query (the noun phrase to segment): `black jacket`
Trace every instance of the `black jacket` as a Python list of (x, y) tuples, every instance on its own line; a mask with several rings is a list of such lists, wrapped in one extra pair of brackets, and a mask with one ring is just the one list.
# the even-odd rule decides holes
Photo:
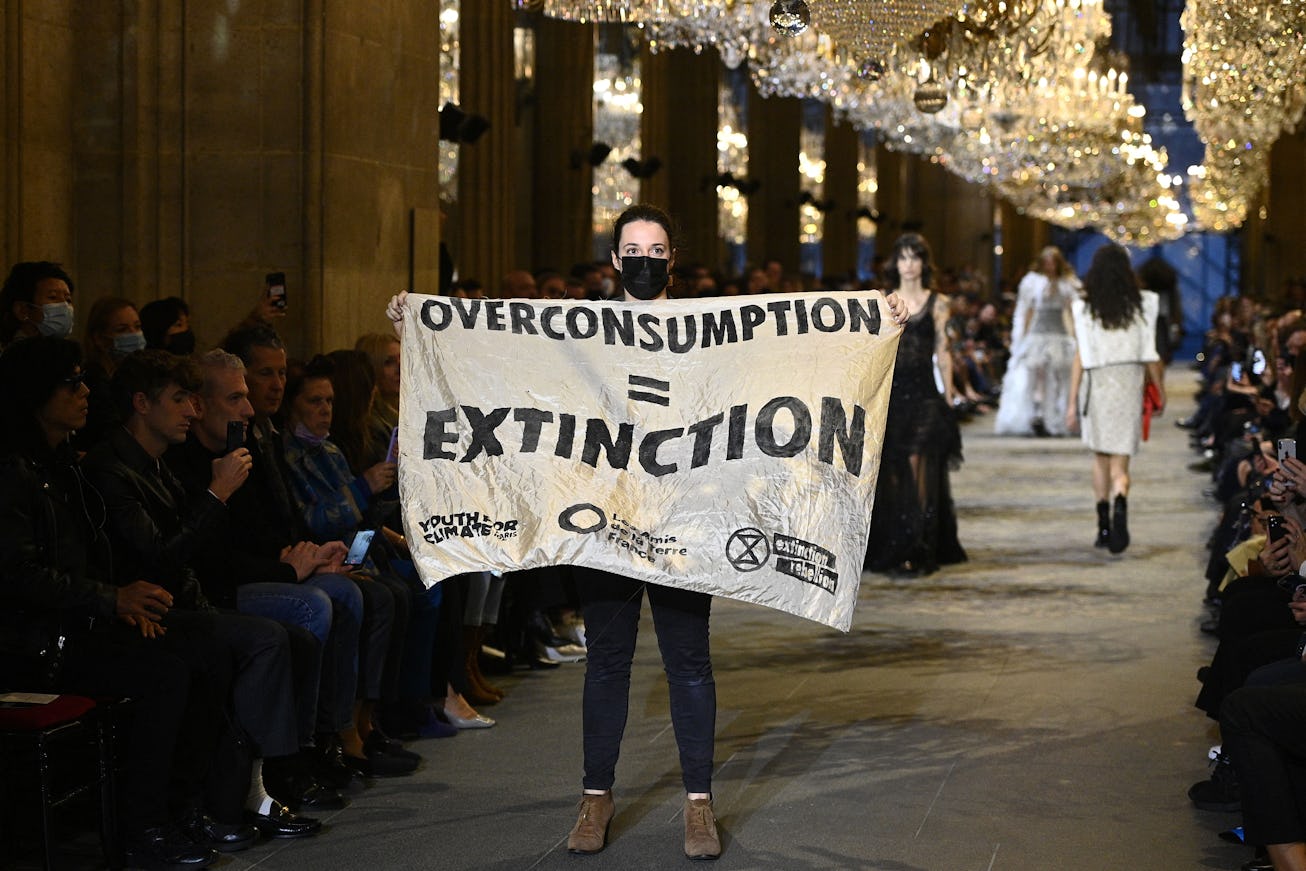
[[(293, 567), (279, 560), (282, 549), (306, 537), (298, 534), (297, 518), (284, 503), (286, 490), (283, 477), (279, 495), (272, 475), (281, 475), (274, 458), (270, 460), (259, 448), (258, 439), (250, 438), (248, 446), (253, 456), (253, 464), (249, 479), (229, 499), (222, 520), (202, 543), (192, 562), (206, 595), (219, 607), (235, 607), (237, 587), (245, 583), (260, 582), (298, 583), (298, 577)], [(212, 476), (211, 462), (220, 455), (209, 451), (192, 435), (184, 444), (171, 447), (163, 458), (192, 500), (206, 493)]]
[(227, 507), (205, 489), (189, 495), (169, 468), (148, 454), (137, 440), (123, 427), (114, 427), (85, 457), (83, 465), (90, 480), (102, 494), (108, 510), (108, 529), (115, 556), (114, 582), (122, 586), (142, 579), (166, 588), (174, 597), (174, 607), (188, 610), (209, 608), (191, 563), (207, 542), (217, 538)]
[(116, 588), (107, 581), (111, 555), (102, 529), (106, 511), (98, 493), (83, 479), (72, 450), (62, 445), (57, 451), (41, 451), (36, 457), (14, 452), (0, 458), (0, 655), (10, 660), (0, 672), (12, 674), (19, 670), (12, 660), (37, 651), (46, 642), (62, 634), (72, 638), (116, 618)]

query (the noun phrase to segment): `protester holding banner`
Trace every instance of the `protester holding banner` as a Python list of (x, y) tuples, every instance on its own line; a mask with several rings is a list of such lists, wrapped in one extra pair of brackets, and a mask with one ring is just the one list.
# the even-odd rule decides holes
[(1158, 415), (1165, 406), (1164, 371), (1157, 351), (1155, 330), (1159, 304), (1157, 294), (1141, 290), (1125, 248), (1111, 243), (1098, 250), (1084, 279), (1084, 298), (1075, 301), (1072, 308), (1078, 348), (1071, 371), (1070, 404), (1065, 417), (1069, 429), (1080, 425), (1083, 440), (1094, 452), (1093, 483), (1098, 519), (1097, 547), (1106, 547), (1115, 555), (1128, 547), (1127, 508), (1130, 457), (1137, 452), (1141, 441), (1144, 382), (1155, 386)]
[[(896, 241), (885, 271), (890, 287), (906, 305), (910, 316), (899, 341), (866, 564), (871, 570), (910, 574), (930, 574), (941, 565), (965, 561), (967, 557), (958, 539), (956, 518), (950, 489), (949, 466), (961, 462), (961, 433), (952, 412), (951, 356), (946, 330), (949, 309), (948, 298), (932, 289), (933, 267), (929, 245), (921, 235), (908, 232)], [(935, 376), (936, 359), (945, 393), (940, 394)]]
[[(588, 655), (583, 706), (584, 792), (567, 848), (578, 855), (602, 851), (615, 810), (611, 791), (627, 716), (631, 670), (642, 601), (647, 592), (669, 687), (671, 714), (686, 792), (684, 852), (691, 858), (716, 858), (721, 850), (711, 797), (716, 702), (708, 635), (712, 593), (735, 595), (744, 587), (763, 601), (846, 629), (855, 594), (890, 380), (895, 329), (881, 328), (881, 304), (898, 324), (906, 321), (906, 307), (895, 296), (794, 296), (759, 304), (664, 303), (674, 258), (671, 221), (662, 210), (642, 204), (626, 210), (615, 222), (611, 260), (620, 273), (624, 303), (543, 305), (515, 302), (457, 309), (439, 298), (425, 298), (406, 323), (407, 294), (393, 297), (387, 311), (405, 341), (403, 388), (425, 406), (401, 408), (401, 420), (417, 438), (401, 438), (400, 479), (415, 558), (437, 581), (472, 563), (505, 568), (573, 564), (583, 605)], [(805, 366), (777, 397), (768, 382), (760, 400), (745, 394), (760, 381), (739, 369), (756, 347), (801, 348)], [(550, 376), (516, 400), (535, 373), (475, 370), (475, 382), (451, 366), (461, 342), (473, 342), (476, 361), (507, 359), (504, 342), (533, 347)], [(856, 522), (803, 509), (823, 488), (846, 495), (833, 503), (850, 513), (860, 504)], [(694, 393), (688, 412), (707, 416), (677, 420), (672, 391)], [(689, 517), (675, 515), (678, 486), (696, 497)], [(554, 496), (559, 483), (537, 472), (510, 471), (519, 460), (525, 469), (553, 470), (568, 493)], [(510, 412), (522, 436), (495, 434)], [(453, 487), (427, 485), (443, 474), (459, 475)], [(474, 422), (465, 442), (454, 430), (463, 418)], [(776, 486), (774, 497), (758, 497), (750, 488)], [(623, 375), (625, 391), (601, 389)], [(738, 468), (754, 469), (754, 478), (732, 478)], [(560, 394), (578, 402), (575, 412), (555, 398)], [(715, 415), (723, 394), (736, 404)], [(628, 375), (629, 359), (638, 359), (641, 370)], [(723, 491), (702, 504), (711, 485)], [(848, 359), (868, 361), (852, 372)], [(761, 503), (765, 514), (746, 513)]]

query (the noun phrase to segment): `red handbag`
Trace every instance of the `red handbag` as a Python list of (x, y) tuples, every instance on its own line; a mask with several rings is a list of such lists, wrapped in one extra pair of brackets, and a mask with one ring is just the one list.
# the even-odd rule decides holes
[(1142, 427), (1142, 437), (1144, 441), (1148, 440), (1150, 433), (1150, 424), (1151, 418), (1161, 407), (1161, 399), (1159, 390), (1154, 383), (1148, 382), (1145, 386), (1143, 396)]

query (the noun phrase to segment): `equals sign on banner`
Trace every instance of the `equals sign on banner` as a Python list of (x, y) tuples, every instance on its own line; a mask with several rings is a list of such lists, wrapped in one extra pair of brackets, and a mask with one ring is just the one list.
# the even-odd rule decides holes
[(628, 376), (628, 383), (631, 388), (628, 392), (628, 398), (633, 401), (647, 402), (664, 406), (669, 406), (670, 400), (669, 396), (670, 382), (633, 374)]

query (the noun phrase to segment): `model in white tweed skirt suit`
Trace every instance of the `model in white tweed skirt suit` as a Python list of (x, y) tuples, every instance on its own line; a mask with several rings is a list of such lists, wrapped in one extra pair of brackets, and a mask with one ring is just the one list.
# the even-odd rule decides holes
[(1084, 443), (1094, 452), (1093, 488), (1097, 503), (1098, 529), (1095, 545), (1119, 554), (1128, 546), (1127, 505), (1130, 457), (1138, 451), (1141, 439), (1144, 386), (1150, 382), (1159, 394), (1158, 414), (1165, 406), (1163, 367), (1154, 342), (1159, 298), (1153, 292), (1140, 290), (1126, 250), (1110, 243), (1097, 252), (1083, 280), (1084, 294), (1071, 305), (1078, 349), (1072, 367), (1067, 426), (1073, 430), (1078, 423)]

